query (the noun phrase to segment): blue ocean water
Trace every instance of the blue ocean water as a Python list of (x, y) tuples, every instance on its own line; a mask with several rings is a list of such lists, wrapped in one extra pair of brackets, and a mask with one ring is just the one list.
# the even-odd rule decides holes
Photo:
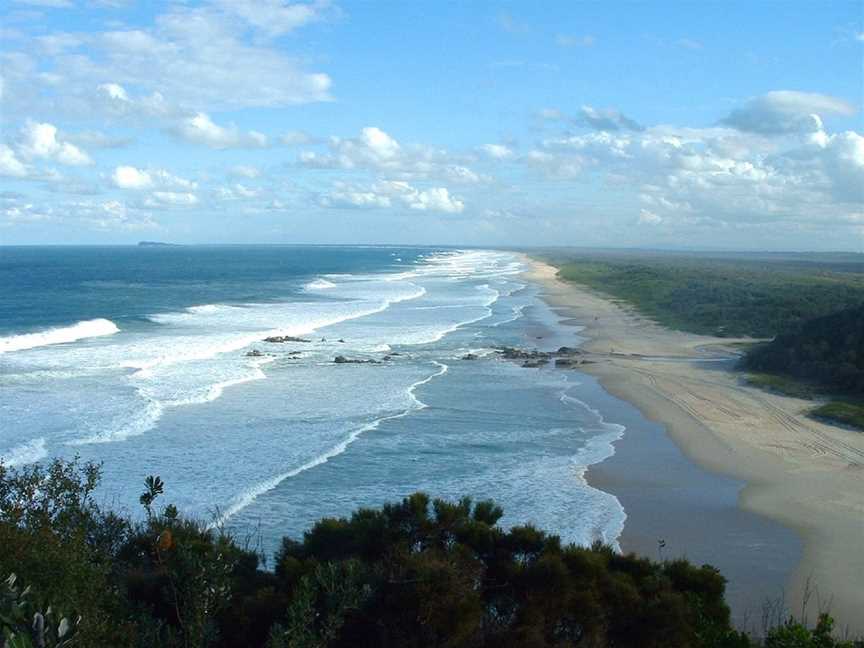
[[(626, 517), (616, 497), (588, 486), (582, 478), (586, 467), (609, 456), (622, 430), (584, 402), (576, 372), (525, 369), (498, 358), (492, 349), (499, 344), (551, 348), (574, 343), (573, 330), (556, 326), (558, 319), (523, 278), (522, 258), (510, 252), (383, 247), (252, 246), (0, 248), (0, 455), (7, 464), (20, 465), (60, 455), (104, 462), (103, 499), (136, 515), (144, 476), (158, 473), (168, 485), (165, 498), (187, 512), (242, 532), (256, 528), (267, 554), (284, 534), (298, 535), (320, 516), (346, 514), (360, 505), (378, 505), (422, 489), (436, 496), (494, 497), (506, 510), (505, 524), (533, 522), (576, 542), (616, 541)], [(275, 335), (301, 337), (309, 342), (266, 343), (263, 338)], [(333, 363), (336, 355), (378, 363)]]

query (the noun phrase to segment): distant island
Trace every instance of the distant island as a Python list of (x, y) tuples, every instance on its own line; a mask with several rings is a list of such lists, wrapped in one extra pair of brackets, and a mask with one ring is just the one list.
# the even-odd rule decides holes
[(140, 247), (179, 247), (180, 244), (169, 243), (165, 242), (151, 241), (141, 241), (136, 244)]

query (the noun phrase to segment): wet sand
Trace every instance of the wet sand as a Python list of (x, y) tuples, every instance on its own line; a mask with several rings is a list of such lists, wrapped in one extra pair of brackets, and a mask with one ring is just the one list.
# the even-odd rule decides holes
[[(579, 368), (597, 378), (609, 393), (634, 405), (646, 418), (661, 424), (666, 433), (629, 433), (617, 444), (615, 457), (590, 469), (587, 477), (592, 484), (618, 496), (629, 514), (621, 548), (658, 557), (658, 539), (666, 540), (665, 558), (683, 554), (699, 562), (713, 562), (730, 578), (729, 593), (738, 617), (752, 606), (751, 618), (761, 614), (761, 602), (772, 594), (755, 581), (772, 580), (797, 562), (786, 580), (785, 603), (795, 614), (801, 611), (806, 591), (811, 591), (807, 613), (811, 620), (820, 609), (830, 608), (840, 627), (864, 634), (864, 533), (864, 435), (815, 421), (805, 415), (809, 402), (767, 393), (743, 384), (728, 362), (713, 361), (731, 340), (672, 331), (647, 320), (626, 307), (577, 284), (558, 280), (554, 267), (534, 261), (528, 278), (543, 284), (546, 300), (581, 329), (588, 363)], [(703, 480), (704, 471), (726, 477), (737, 493), (738, 516), (716, 503), (718, 486)], [(794, 540), (777, 523), (794, 530), (804, 544), (799, 553)], [(682, 459), (681, 452), (703, 470)], [(705, 554), (714, 554), (714, 560), (703, 560)]]

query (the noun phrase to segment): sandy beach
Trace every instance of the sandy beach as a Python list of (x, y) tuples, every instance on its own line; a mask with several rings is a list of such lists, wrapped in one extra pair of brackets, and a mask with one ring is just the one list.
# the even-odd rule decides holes
[[(679, 332), (659, 326), (630, 309), (583, 286), (559, 280), (556, 268), (533, 259), (528, 277), (544, 286), (544, 298), (581, 330), (588, 362), (578, 369), (596, 377), (610, 394), (634, 404), (646, 418), (663, 425), (678, 447), (702, 468), (746, 482), (737, 499), (740, 509), (762, 515), (797, 531), (804, 543), (802, 559), (789, 578), (785, 599), (789, 609), (799, 614), (809, 591), (807, 614), (812, 619), (819, 610), (830, 609), (839, 626), (855, 634), (863, 634), (864, 584), (864, 434), (821, 423), (805, 415), (813, 403), (770, 393), (742, 384), (742, 375), (731, 370), (728, 362), (715, 362), (732, 340)], [(640, 550), (637, 533), (625, 533), (621, 540), (623, 550)], [(604, 478), (603, 489), (615, 493), (615, 479)]]

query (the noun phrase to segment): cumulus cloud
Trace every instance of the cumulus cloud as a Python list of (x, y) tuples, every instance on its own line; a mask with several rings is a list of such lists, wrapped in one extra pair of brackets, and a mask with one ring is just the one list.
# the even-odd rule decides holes
[(549, 179), (573, 179), (581, 176), (585, 163), (585, 159), (577, 155), (564, 155), (535, 149), (528, 152), (524, 159), (528, 166), (536, 170)]
[(197, 188), (197, 183), (172, 174), (164, 169), (140, 169), (135, 166), (116, 166), (111, 176), (111, 181), (116, 188), (134, 190), (159, 189), (165, 191), (173, 191), (184, 192)]
[(507, 146), (499, 144), (485, 144), (480, 147), (481, 151), (491, 158), (501, 160), (512, 159), (516, 154)]
[(597, 109), (587, 105), (581, 107), (578, 115), (574, 121), (579, 124), (596, 130), (607, 131), (616, 131), (625, 130), (640, 131), (644, 129), (640, 124), (619, 112), (611, 109)]
[(154, 191), (144, 199), (143, 204), (147, 207), (185, 207), (197, 205), (199, 201), (197, 196), (191, 192), (167, 191)]
[(222, 186), (217, 188), (215, 193), (217, 198), (221, 200), (240, 200), (254, 198), (260, 194), (260, 189), (253, 187), (249, 187), (239, 183), (228, 186)]
[(0, 175), (8, 177), (23, 178), (29, 174), (29, 170), (25, 164), (17, 157), (14, 150), (10, 147), (4, 144), (0, 144)]
[(328, 10), (332, 10), (331, 4), (324, 0), (317, 0), (309, 3), (295, 2), (284, 2), (284, 0), (218, 0), (218, 4), (226, 13), (239, 17), (251, 26), (270, 36), (279, 36), (295, 30), (302, 26), (324, 19)]
[(158, 227), (147, 212), (130, 206), (123, 202), (116, 200), (108, 200), (106, 201), (88, 201), (72, 203), (64, 207), (72, 217), (95, 229), (104, 230), (123, 230), (134, 231), (154, 229)]
[(464, 164), (465, 158), (452, 155), (446, 151), (425, 146), (404, 146), (388, 133), (378, 127), (371, 126), (362, 129), (358, 137), (351, 138), (331, 137), (327, 142), (328, 152), (301, 151), (298, 157), (298, 164), (306, 168), (378, 171), (401, 180), (436, 180), (466, 184), (484, 183), (489, 179), (478, 174)]
[[(5, 109), (27, 114), (49, 106), (58, 113), (81, 115), (97, 110), (116, 118), (129, 118), (141, 113), (151, 113), (230, 110), (251, 107), (278, 107), (330, 100), (331, 79), (326, 73), (307, 70), (306, 65), (286, 52), (284, 45), (277, 46), (272, 39), (322, 18), (330, 11), (326, 2), (286, 3), (276, 0), (219, 0), (192, 6), (181, 3), (165, 3), (166, 10), (156, 15), (151, 23), (133, 28), (117, 27), (86, 33), (53, 33), (40, 41), (43, 54), (38, 61), (24, 54), (8, 57), (4, 67), (4, 93), (16, 98)], [(92, 94), (93, 88), (100, 88), (98, 97)]]
[(641, 209), (637, 220), (638, 224), (643, 225), (657, 225), (662, 223), (663, 219), (658, 215), (650, 210), (642, 208), (644, 209)]
[(280, 143), (286, 146), (296, 146), (316, 143), (316, 139), (307, 133), (300, 131), (290, 131), (278, 137)]
[(252, 179), (260, 177), (261, 173), (257, 167), (246, 165), (238, 165), (233, 167), (229, 171), (229, 173), (234, 176)]
[(115, 137), (99, 131), (82, 131), (75, 133), (64, 133), (63, 137), (69, 142), (82, 147), (101, 149), (112, 149), (125, 147), (132, 143), (132, 139), (124, 137)]
[(821, 131), (823, 127), (820, 115), (830, 114), (853, 115), (857, 111), (853, 105), (841, 99), (822, 94), (793, 91), (772, 91), (748, 101), (743, 107), (735, 109), (727, 116), (721, 120), (721, 124), (735, 128), (741, 131), (767, 135), (779, 135), (799, 133), (811, 133)]
[(156, 91), (146, 94), (131, 95), (124, 86), (113, 82), (109, 82), (97, 85), (94, 94), (87, 98), (86, 105), (97, 112), (107, 116), (142, 123), (151, 123), (154, 118), (159, 119), (177, 117), (183, 112), (176, 106), (170, 104), (160, 92)]
[(82, 150), (73, 144), (58, 137), (58, 128), (52, 124), (27, 121), (21, 132), (21, 138), (18, 148), (20, 155), (26, 159), (35, 159), (39, 158), (53, 161), (64, 165), (75, 166), (80, 166), (92, 164), (91, 158)]
[(336, 188), (332, 191), (320, 197), (319, 204), (324, 207), (344, 209), (359, 209), (386, 208), (391, 206), (391, 200), (389, 196), (370, 189), (353, 188), (343, 183), (337, 183)]
[(524, 158), (524, 162), (548, 178), (602, 182), (612, 190), (635, 187), (642, 207), (637, 222), (642, 225), (718, 227), (749, 227), (770, 223), (829, 228), (854, 224), (864, 208), (864, 137), (851, 131), (831, 135), (821, 130), (806, 136), (787, 138), (769, 138), (728, 128), (693, 129), (659, 125), (639, 132), (615, 133), (603, 132), (546, 139)]
[(464, 211), (465, 206), (462, 200), (450, 194), (446, 187), (433, 187), (426, 189), (420, 189), (404, 181), (382, 180), (369, 187), (364, 188), (338, 183), (332, 191), (320, 197), (319, 204), (326, 207), (363, 209), (399, 206), (414, 210), (455, 214)]
[(207, 114), (200, 112), (192, 116), (184, 119), (171, 130), (175, 135), (187, 141), (216, 149), (243, 148), (265, 148), (268, 144), (267, 136), (255, 131), (242, 132), (233, 126), (225, 127), (215, 124)]
[(145, 189), (153, 186), (153, 181), (149, 173), (131, 166), (117, 166), (111, 177), (113, 184), (117, 187), (123, 189)]

